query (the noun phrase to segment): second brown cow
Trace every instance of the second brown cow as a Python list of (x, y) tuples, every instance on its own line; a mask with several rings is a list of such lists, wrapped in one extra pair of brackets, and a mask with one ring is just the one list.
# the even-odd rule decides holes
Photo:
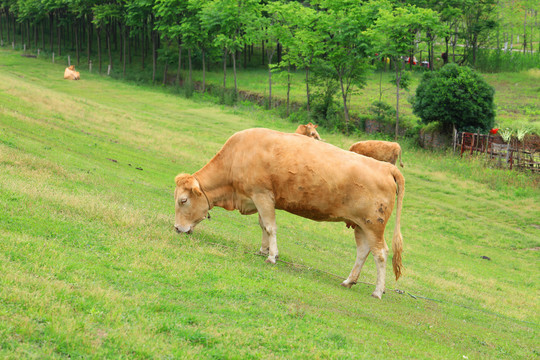
[(370, 140), (358, 142), (352, 145), (349, 150), (350, 151), (382, 161), (388, 162), (395, 165), (399, 156), (400, 167), (404, 167), (404, 164), (402, 163), (401, 156), (402, 151), (400, 145), (395, 142), (383, 141)]

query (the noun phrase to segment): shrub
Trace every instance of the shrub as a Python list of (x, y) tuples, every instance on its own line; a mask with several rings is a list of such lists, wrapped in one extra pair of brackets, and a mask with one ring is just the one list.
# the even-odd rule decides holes
[(441, 123), (445, 132), (450, 133), (454, 125), (459, 131), (487, 131), (493, 127), (495, 114), (494, 101), (494, 88), (487, 83), (481, 76), (468, 67), (460, 67), (455, 64), (447, 64), (441, 70), (433, 72), (426, 72), (423, 76), (412, 101), (414, 114), (421, 118), (425, 124), (437, 121)]

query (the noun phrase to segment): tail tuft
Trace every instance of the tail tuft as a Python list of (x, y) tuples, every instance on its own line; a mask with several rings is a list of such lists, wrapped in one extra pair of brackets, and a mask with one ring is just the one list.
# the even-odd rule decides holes
[(403, 251), (403, 240), (400, 228), (400, 224), (401, 214), (405, 189), (405, 181), (403, 176), (399, 170), (395, 167), (393, 167), (393, 175), (397, 185), (397, 198), (396, 215), (396, 219), (393, 238), (392, 242), (393, 258), (392, 260), (394, 273), (397, 281), (401, 275), (403, 270), (402, 259), (401, 255)]

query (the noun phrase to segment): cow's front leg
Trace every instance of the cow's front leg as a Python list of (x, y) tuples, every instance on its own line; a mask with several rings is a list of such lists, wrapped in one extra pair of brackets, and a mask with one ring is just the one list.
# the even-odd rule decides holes
[(265, 230), (264, 224), (261, 218), (260, 213), (258, 217), (259, 221), (259, 224), (262, 230), (262, 240), (261, 247), (259, 253), (262, 255), (269, 255), (269, 238), (268, 234)]
[(277, 241), (276, 237), (277, 229), (275, 218), (275, 211), (274, 202), (272, 196), (264, 194), (260, 194), (252, 196), (252, 199), (256, 207), (259, 214), (259, 221), (263, 234), (263, 238), (261, 251), (265, 251), (267, 244), (268, 248), (268, 257), (266, 261), (267, 262), (275, 264), (278, 254)]

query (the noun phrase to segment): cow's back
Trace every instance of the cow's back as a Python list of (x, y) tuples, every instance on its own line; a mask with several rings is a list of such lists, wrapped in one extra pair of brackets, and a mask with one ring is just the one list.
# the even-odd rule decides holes
[(354, 214), (349, 213), (353, 207), (359, 214), (376, 203), (389, 208), (393, 207), (396, 186), (391, 170), (392, 165), (344, 150), (329, 144), (296, 134), (283, 133), (267, 129), (248, 129), (233, 135), (221, 150), (229, 163), (232, 183), (235, 190), (248, 196), (258, 191), (267, 191), (273, 194), (276, 207), (314, 220), (339, 221), (350, 219)]

